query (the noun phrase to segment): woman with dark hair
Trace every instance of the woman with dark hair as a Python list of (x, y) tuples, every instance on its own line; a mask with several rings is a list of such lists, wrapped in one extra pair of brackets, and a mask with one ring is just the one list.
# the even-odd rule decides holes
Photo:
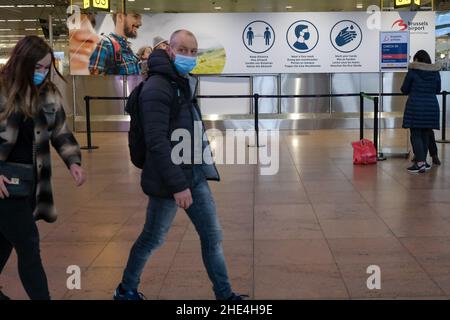
[[(49, 75), (53, 71), (62, 78), (55, 66), (55, 59), (52, 50), (44, 40), (36, 36), (27, 36), (18, 42), (12, 52), (11, 57), (0, 73), (0, 274), (8, 260), (13, 248), (17, 254), (20, 279), (31, 300), (46, 300), (50, 299), (46, 275), (44, 271), (40, 255), (39, 236), (35, 220), (43, 219), (48, 222), (55, 222), (56, 216), (53, 201), (51, 179), (50, 142), (64, 161), (74, 179), (77, 186), (84, 184), (85, 178), (81, 165), (81, 155), (79, 145), (67, 126), (62, 97)], [(1, 299), (8, 299), (4, 294), (0, 294)]]
[[(415, 55), (412, 63), (410, 63), (408, 72), (401, 88), (402, 93), (409, 94), (404, 113), (403, 124), (403, 128), (409, 128), (411, 133), (411, 139), (415, 160), (414, 164), (408, 168), (408, 171), (414, 173), (422, 173), (431, 168), (431, 167), (426, 161), (428, 151), (430, 147), (430, 142), (432, 130), (440, 128), (439, 120), (440, 114), (438, 101), (436, 96), (441, 90), (440, 65), (432, 64), (429, 54), (424, 50), (420, 50)], [(436, 154), (432, 154), (434, 162), (437, 157), (437, 148)]]

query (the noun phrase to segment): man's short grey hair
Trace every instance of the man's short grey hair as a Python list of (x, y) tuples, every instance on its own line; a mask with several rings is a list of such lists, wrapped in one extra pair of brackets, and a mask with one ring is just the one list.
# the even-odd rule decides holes
[(190, 31), (189, 30), (181, 29), (172, 33), (172, 34), (170, 38), (170, 46), (172, 46), (176, 37), (181, 33), (183, 33), (196, 39), (195, 35)]

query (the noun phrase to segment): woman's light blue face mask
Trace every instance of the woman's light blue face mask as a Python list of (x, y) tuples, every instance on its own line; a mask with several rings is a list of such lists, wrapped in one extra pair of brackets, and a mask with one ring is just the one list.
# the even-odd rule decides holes
[(41, 85), (46, 78), (48, 74), (48, 71), (44, 72), (44, 73), (36, 71), (35, 70), (34, 77), (34, 84), (37, 86)]
[(178, 54), (176, 54), (174, 62), (175, 66), (175, 67), (180, 74), (183, 75), (189, 74), (196, 66), (197, 64), (197, 57), (186, 56)]

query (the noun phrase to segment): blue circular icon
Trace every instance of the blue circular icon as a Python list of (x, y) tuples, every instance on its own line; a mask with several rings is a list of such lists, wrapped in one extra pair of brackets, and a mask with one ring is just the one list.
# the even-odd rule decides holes
[(314, 24), (308, 21), (304, 20), (300, 20), (293, 23), (288, 29), (286, 35), (286, 39), (288, 44), (291, 49), (299, 53), (306, 53), (312, 51), (317, 45), (319, 41), (319, 34), (318, 30)]
[(359, 48), (362, 42), (363, 38), (362, 31), (358, 24), (353, 21), (349, 20), (342, 20), (335, 24), (331, 30), (330, 35), (330, 40), (334, 48), (338, 51), (344, 53), (349, 53), (354, 51)]
[(275, 34), (274, 30), (271, 25), (264, 21), (257, 20), (250, 23), (245, 27), (242, 35), (242, 39), (245, 46), (248, 50), (254, 53), (259, 54), (264, 53), (271, 49), (275, 42)]

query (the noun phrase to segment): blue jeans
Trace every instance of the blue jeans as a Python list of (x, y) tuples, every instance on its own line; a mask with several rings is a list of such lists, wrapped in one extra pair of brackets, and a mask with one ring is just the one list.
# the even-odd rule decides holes
[[(193, 203), (186, 211), (190, 219), (194, 225), (200, 237), (203, 262), (206, 268), (209, 278), (213, 284), (213, 288), (216, 298), (219, 300), (227, 299), (232, 293), (225, 262), (222, 245), (222, 231), (216, 213), (216, 209), (213, 197), (201, 166), (195, 165), (193, 172), (193, 187), (191, 190)], [(134, 290), (138, 288), (140, 278), (146, 263), (154, 250), (162, 245), (178, 209), (174, 199), (152, 197), (149, 202), (146, 221), (142, 232), (133, 246), (131, 250), (126, 269), (125, 269), (122, 281), (122, 287), (126, 290)]]

